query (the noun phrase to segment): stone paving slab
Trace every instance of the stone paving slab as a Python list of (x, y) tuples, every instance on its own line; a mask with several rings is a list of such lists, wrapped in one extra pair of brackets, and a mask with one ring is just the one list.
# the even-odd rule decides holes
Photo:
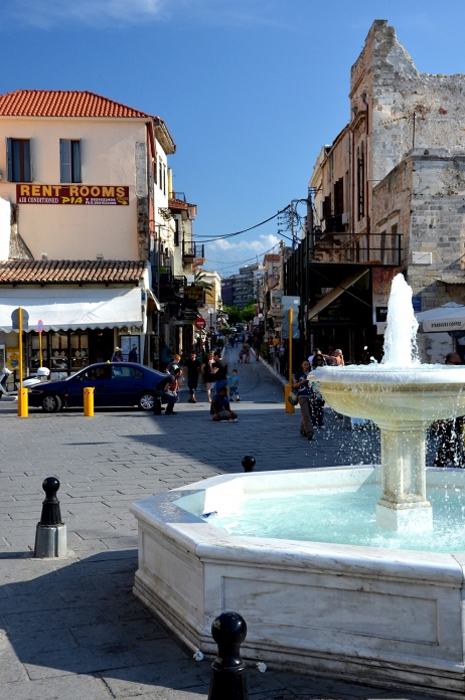
[[(379, 433), (375, 430), (343, 432), (339, 418), (327, 410), (327, 429), (318, 431), (312, 443), (299, 436), (300, 414), (285, 414), (282, 384), (260, 363), (239, 366), (242, 402), (233, 405), (239, 416), (238, 424), (218, 424), (211, 422), (204, 392), (199, 392), (197, 405), (186, 404), (186, 390), (173, 419), (124, 409), (97, 410), (94, 418), (85, 418), (78, 409), (48, 416), (33, 408), (28, 419), (17, 418), (15, 401), (0, 400), (0, 679), (0, 700), (93, 700), (135, 698), (146, 700), (207, 700), (210, 675), (209, 660), (197, 663), (133, 595), (132, 586), (137, 564), (137, 527), (128, 507), (134, 500), (223, 473), (242, 472), (241, 459), (246, 452), (257, 457), (256, 471), (379, 462)], [(386, 700), (418, 697), (270, 669), (263, 675), (253, 668), (248, 671), (249, 693), (252, 700), (292, 700), (380, 698)], [(44, 477), (55, 475), (61, 480), (61, 511), (68, 530), (68, 556), (58, 560), (36, 560), (31, 556), (44, 493), (40, 487)], [(230, 353), (229, 361), (234, 367), (236, 355)]]

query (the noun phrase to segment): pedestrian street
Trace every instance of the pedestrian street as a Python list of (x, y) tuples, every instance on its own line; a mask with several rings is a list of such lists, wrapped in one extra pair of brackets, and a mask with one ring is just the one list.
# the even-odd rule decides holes
[[(98, 700), (135, 697), (145, 700), (207, 700), (211, 660), (194, 661), (191, 652), (182, 647), (133, 595), (132, 586), (137, 564), (137, 528), (129, 509), (131, 502), (219, 474), (241, 472), (243, 455), (255, 456), (257, 471), (291, 469), (376, 461), (380, 457), (377, 430), (343, 431), (342, 421), (327, 409), (326, 430), (319, 430), (311, 443), (299, 436), (300, 412), (285, 413), (282, 385), (260, 361), (237, 364), (237, 349), (228, 349), (223, 356), (231, 368), (238, 368), (242, 401), (233, 404), (239, 416), (238, 423), (213, 423), (204, 391), (197, 392), (198, 404), (187, 404), (188, 392), (184, 386), (174, 417), (124, 409), (96, 410), (94, 418), (85, 417), (79, 408), (49, 415), (32, 408), (28, 418), (17, 418), (15, 401), (0, 401), (0, 507), (2, 527), (0, 543), (0, 700), (29, 700), (58, 697), (63, 700)], [(309, 698), (389, 698), (418, 697), (286, 672), (270, 666), (264, 674), (250, 667), (248, 675), (250, 697), (258, 699), (305, 700)], [(41, 484), (47, 476), (56, 476), (61, 482), (58, 498), (68, 535), (68, 555), (62, 559), (33, 559), (34, 536), (44, 497)]]

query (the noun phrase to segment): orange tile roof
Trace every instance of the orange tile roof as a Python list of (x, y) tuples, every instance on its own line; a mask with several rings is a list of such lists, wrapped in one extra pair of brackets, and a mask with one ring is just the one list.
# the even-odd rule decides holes
[(19, 260), (11, 260), (0, 263), (0, 284), (59, 284), (116, 283), (137, 284), (142, 278), (147, 264), (143, 261), (82, 260), (78, 261), (60, 260), (41, 261)]
[(99, 95), (88, 91), (38, 90), (17, 90), (0, 96), (0, 116), (58, 117), (107, 117), (157, 119), (154, 116)]

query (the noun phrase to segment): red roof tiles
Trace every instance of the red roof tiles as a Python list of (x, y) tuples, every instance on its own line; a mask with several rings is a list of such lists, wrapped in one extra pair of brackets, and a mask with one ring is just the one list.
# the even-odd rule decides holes
[(76, 261), (53, 260), (47, 261), (11, 260), (0, 264), (0, 284), (63, 284), (116, 283), (137, 284), (142, 278), (147, 264), (143, 261), (120, 261), (100, 260), (90, 261), (86, 260)]
[(87, 91), (17, 90), (0, 96), (0, 116), (58, 117), (107, 117), (157, 119), (151, 115), (94, 93)]

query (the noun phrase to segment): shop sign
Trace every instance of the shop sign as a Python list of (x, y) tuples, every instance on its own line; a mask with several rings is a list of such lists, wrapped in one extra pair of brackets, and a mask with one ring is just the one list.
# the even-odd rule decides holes
[(184, 294), (187, 299), (198, 302), (203, 303), (204, 301), (204, 291), (203, 287), (197, 286), (186, 286), (184, 289)]
[(84, 205), (129, 205), (129, 186), (87, 185), (62, 185), (18, 184), (16, 188), (16, 198), (18, 204), (61, 204)]

